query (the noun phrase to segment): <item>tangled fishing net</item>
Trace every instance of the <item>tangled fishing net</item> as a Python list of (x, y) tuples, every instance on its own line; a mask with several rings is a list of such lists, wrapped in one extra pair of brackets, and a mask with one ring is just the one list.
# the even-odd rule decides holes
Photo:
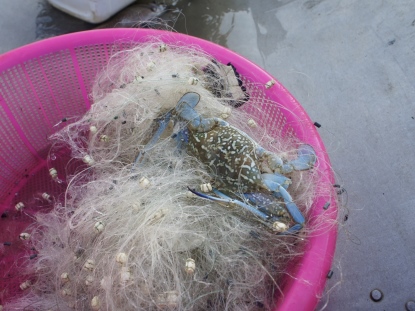
[[(234, 67), (220, 64), (196, 48), (168, 45), (155, 41), (115, 54), (95, 82), (91, 96), (94, 103), (89, 111), (53, 135), (49, 161), (51, 180), (66, 185), (66, 191), (59, 197), (42, 196), (55, 207), (49, 212), (36, 214), (34, 224), (25, 231), (30, 234), (30, 243), (37, 251), (37, 259), (26, 262), (27, 284), (22, 284), (25, 295), (5, 305), (5, 310), (147, 310), (271, 310), (280, 291), (278, 281), (284, 273), (287, 263), (302, 252), (303, 239), (301, 235), (279, 235), (265, 227), (255, 216), (235, 206), (219, 204), (199, 197), (188, 191), (188, 187), (197, 188), (201, 185), (216, 182), (212, 172), (196, 158), (185, 151), (174, 137), (178, 131), (177, 124), (170, 122), (155, 144), (147, 147), (158, 127), (157, 120), (174, 108), (181, 97), (188, 92), (199, 93), (201, 100), (195, 109), (204, 117), (219, 117), (245, 132), (263, 147), (287, 159), (295, 158), (298, 142), (289, 137), (270, 137), (262, 124), (260, 108), (256, 108), (256, 97), (249, 93)], [(293, 184), (287, 189), (306, 216), (316, 192), (313, 182), (313, 171), (295, 171), (289, 175)], [(57, 171), (53, 166), (52, 157), (67, 155), (66, 174)], [(244, 112), (244, 106), (249, 106), (255, 114)], [(141, 151), (140, 161), (136, 160)]]

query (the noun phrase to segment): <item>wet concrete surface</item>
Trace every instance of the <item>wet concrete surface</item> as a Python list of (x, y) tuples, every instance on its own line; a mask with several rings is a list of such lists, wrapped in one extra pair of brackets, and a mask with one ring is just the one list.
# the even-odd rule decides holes
[[(169, 3), (173, 9), (165, 20), (178, 31), (210, 40), (233, 50), (261, 66), (283, 83), (304, 107), (312, 119), (323, 125), (319, 130), (331, 158), (338, 182), (346, 191), (340, 196), (344, 206), (341, 211), (338, 245), (333, 267), (334, 275), (327, 283), (327, 289), (318, 308), (328, 310), (405, 310), (415, 298), (415, 225), (415, 171), (415, 1), (301, 0), (262, 0), (190, 1), (178, 0)], [(71, 17), (50, 7), (45, 1), (23, 0), (16, 1), (0, 0), (0, 53), (45, 37), (88, 29), (95, 26)], [(378, 302), (370, 298), (373, 289), (381, 290), (383, 297)]]

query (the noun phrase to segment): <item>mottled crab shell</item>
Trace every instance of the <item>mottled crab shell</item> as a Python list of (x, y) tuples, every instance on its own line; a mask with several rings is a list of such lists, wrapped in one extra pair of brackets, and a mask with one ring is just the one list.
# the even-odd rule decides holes
[(254, 191), (260, 188), (267, 189), (262, 180), (259, 161), (255, 151), (257, 146), (248, 135), (232, 126), (217, 124), (214, 128), (207, 132), (203, 132), (189, 131), (188, 140), (188, 147), (190, 152), (210, 168), (217, 179), (227, 190), (245, 192)]

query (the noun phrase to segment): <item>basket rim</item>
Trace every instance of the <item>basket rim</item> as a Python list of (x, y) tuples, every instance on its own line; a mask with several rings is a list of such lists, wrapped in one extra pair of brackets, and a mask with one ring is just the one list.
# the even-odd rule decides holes
[[(301, 130), (295, 133), (299, 139), (315, 148), (317, 154), (319, 169), (322, 173), (321, 180), (327, 183), (334, 184), (334, 176), (326, 150), (317, 129), (304, 109), (285, 87), (276, 79), (260, 67), (232, 50), (206, 40), (187, 35), (162, 30), (117, 28), (83, 31), (59, 36), (38, 41), (15, 49), (0, 55), (0, 73), (37, 57), (69, 49), (72, 53), (76, 48), (91, 45), (139, 42), (145, 42), (155, 38), (166, 43), (185, 44), (199, 47), (223, 63), (245, 64), (237, 71), (242, 75), (260, 83), (265, 94), (271, 99), (290, 109), (291, 113), (286, 115), (287, 121), (296, 124), (301, 120)], [(286, 279), (283, 289), (283, 296), (278, 300), (275, 310), (286, 311), (294, 309), (314, 310), (324, 289), (327, 273), (329, 272), (334, 255), (337, 235), (337, 225), (331, 225), (316, 229), (308, 240), (307, 250), (293, 268), (294, 273)], [(333, 188), (333, 194), (318, 197), (313, 204), (312, 216), (318, 216), (320, 221), (332, 223), (337, 219), (337, 205)], [(276, 83), (272, 88), (266, 89), (264, 84), (273, 79)], [(330, 209), (324, 211), (323, 206), (330, 201)]]

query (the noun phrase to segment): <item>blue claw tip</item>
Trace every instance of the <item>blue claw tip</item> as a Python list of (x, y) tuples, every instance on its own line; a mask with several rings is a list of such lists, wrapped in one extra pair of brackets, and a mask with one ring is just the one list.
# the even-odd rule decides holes
[(312, 146), (307, 144), (305, 144), (300, 146), (297, 152), (298, 156), (298, 158), (288, 163), (291, 166), (296, 170), (304, 170), (311, 169), (315, 164), (317, 159), (316, 154)]
[(198, 104), (200, 100), (200, 96), (198, 93), (192, 92), (188, 92), (181, 97), (176, 106), (176, 110), (180, 115), (185, 110), (193, 110), (194, 107)]

